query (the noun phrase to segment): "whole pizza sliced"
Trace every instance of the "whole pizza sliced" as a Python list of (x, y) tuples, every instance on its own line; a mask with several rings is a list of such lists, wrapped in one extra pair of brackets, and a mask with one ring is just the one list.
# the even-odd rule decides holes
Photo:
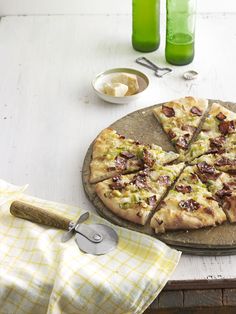
[(119, 175), (96, 184), (96, 193), (106, 206), (109, 209), (117, 215), (122, 218), (138, 224), (144, 225), (149, 217), (150, 214), (155, 208), (168, 189), (178, 176), (184, 167), (184, 162), (176, 165), (163, 166), (155, 164), (152, 169), (146, 168), (135, 174)]
[(152, 144), (153, 145), (144, 145), (135, 140), (126, 138), (118, 133), (114, 130), (107, 128), (102, 131), (94, 142), (92, 155), (92, 159), (90, 165), (90, 183), (96, 183), (105, 179), (121, 174), (129, 173), (143, 169), (145, 165), (149, 167), (153, 165), (156, 161), (160, 164), (166, 164), (173, 161), (178, 158), (179, 155), (173, 152), (165, 152), (160, 146)]
[(207, 187), (198, 176), (197, 171), (197, 166), (187, 166), (184, 170), (177, 181), (174, 187), (162, 201), (158, 210), (151, 219), (151, 226), (155, 231), (155, 233), (163, 233), (168, 230), (189, 229), (197, 229), (210, 226), (214, 226), (222, 223), (227, 219), (223, 211), (214, 198), (211, 192), (207, 188)]
[(178, 152), (182, 155), (185, 154), (188, 148), (189, 144), (193, 137), (208, 107), (208, 101), (204, 99), (199, 99), (192, 97), (187, 97), (168, 102), (161, 106), (159, 106), (153, 110), (155, 116), (161, 124), (163, 129), (166, 133)]
[(236, 113), (229, 110), (217, 103), (213, 103), (208, 115), (202, 126), (202, 130), (197, 137), (196, 141), (192, 144), (189, 151), (186, 156), (186, 160), (190, 161), (204, 154), (212, 153), (216, 153), (220, 154), (226, 151), (231, 149), (236, 142)]

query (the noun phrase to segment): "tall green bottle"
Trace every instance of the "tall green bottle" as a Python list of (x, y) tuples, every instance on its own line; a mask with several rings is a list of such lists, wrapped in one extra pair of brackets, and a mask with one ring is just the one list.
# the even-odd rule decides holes
[(134, 49), (143, 52), (150, 52), (155, 50), (159, 47), (160, 43), (160, 0), (132, 0), (132, 11), (133, 15), (132, 26), (132, 44)]
[(191, 63), (194, 57), (195, 28), (196, 12), (196, 0), (166, 0), (166, 11), (167, 15), (166, 24), (166, 41), (165, 54), (167, 62), (168, 62), (174, 65), (185, 65)]

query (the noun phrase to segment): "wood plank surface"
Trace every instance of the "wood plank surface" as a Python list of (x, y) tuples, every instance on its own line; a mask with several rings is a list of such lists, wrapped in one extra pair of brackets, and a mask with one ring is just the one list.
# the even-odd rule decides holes
[[(105, 15), (6, 17), (0, 20), (0, 64), (1, 68), (0, 85), (1, 98), (0, 103), (0, 145), (2, 154), (0, 156), (0, 177), (18, 185), (29, 183), (28, 193), (42, 198), (81, 206), (85, 210), (93, 210), (93, 207), (84, 194), (81, 177), (82, 164), (89, 144), (103, 128), (125, 115), (141, 108), (187, 95), (217, 99), (236, 101), (235, 75), (236, 67), (235, 59), (236, 43), (236, 15), (231, 14), (200, 15), (197, 22), (196, 51), (194, 62), (188, 66), (173, 67), (173, 73), (161, 79), (157, 79), (151, 72), (134, 63), (134, 59), (142, 55), (132, 49), (130, 44), (131, 26), (131, 17), (126, 15)], [(130, 105), (114, 105), (103, 102), (94, 95), (90, 83), (96, 74), (110, 67), (132, 66), (146, 73), (150, 77), (151, 85), (146, 97)], [(211, 257), (183, 256), (170, 281), (236, 279), (236, 256)], [(158, 51), (148, 54), (150, 59), (162, 66), (166, 65), (164, 58), (164, 37), (162, 37), (161, 46)], [(182, 74), (190, 68), (199, 71), (199, 78), (194, 81), (183, 81)], [(164, 25), (162, 25), (162, 34), (164, 34)]]
[(196, 289), (198, 290), (190, 290), (168, 291), (162, 291), (158, 297), (154, 301), (144, 313), (147, 314), (156, 314), (163, 313), (170, 314), (181, 313), (185, 314), (212, 313), (216, 314), (221, 313), (225, 314), (232, 313), (236, 313), (235, 294), (235, 289), (206, 289), (202, 290)]

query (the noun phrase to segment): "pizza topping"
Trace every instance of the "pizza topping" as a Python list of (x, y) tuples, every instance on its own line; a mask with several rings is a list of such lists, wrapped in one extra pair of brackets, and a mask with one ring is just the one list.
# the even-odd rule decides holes
[(178, 205), (179, 205), (180, 208), (185, 210), (188, 211), (194, 211), (199, 209), (200, 208), (200, 204), (194, 200), (192, 199), (188, 199), (190, 200), (187, 200), (183, 201), (185, 200), (180, 201)]
[(183, 125), (181, 129), (184, 131), (186, 131), (192, 134), (196, 131), (197, 128), (193, 126), (189, 125), (184, 125), (184, 127)]
[(189, 174), (191, 175), (191, 179), (194, 181), (198, 181), (198, 176), (194, 173)]
[(147, 167), (152, 167), (155, 162), (155, 161), (152, 157), (151, 153), (146, 149), (144, 149), (143, 152), (143, 158), (145, 165), (149, 166)]
[(109, 186), (111, 189), (112, 190), (122, 190), (125, 186), (126, 185), (122, 182), (114, 182), (109, 185)]
[(197, 164), (198, 169), (201, 173), (205, 173), (214, 174), (215, 170), (216, 169), (212, 166), (208, 164), (206, 164), (208, 163), (204, 161)]
[(109, 186), (111, 190), (121, 190), (125, 187), (125, 183), (121, 181), (123, 180), (121, 178), (120, 176), (116, 176), (112, 178), (112, 182)]
[(176, 133), (174, 133), (171, 129), (168, 133), (168, 134), (171, 140), (172, 139), (176, 137)]
[(199, 177), (203, 183), (207, 182), (209, 180), (216, 180), (221, 174), (222, 173), (217, 173), (215, 168), (212, 166), (208, 164), (204, 161), (197, 164), (198, 172), (199, 173), (197, 173)]
[(216, 117), (218, 120), (222, 121), (227, 117), (221, 112), (217, 114)]
[(126, 170), (127, 166), (127, 159), (120, 156), (117, 156), (115, 160), (115, 163), (116, 169), (121, 171)]
[(227, 196), (231, 196), (232, 195), (232, 191), (229, 189), (224, 189), (224, 188), (216, 192), (216, 196), (220, 198), (223, 198)]
[(211, 196), (207, 196), (206, 199), (209, 200), (215, 201), (217, 199), (215, 197)]
[(152, 196), (148, 198), (148, 203), (151, 207), (155, 207), (156, 205), (156, 200), (157, 202), (156, 198), (156, 195), (152, 195)]
[(235, 128), (234, 123), (234, 121), (222, 121), (219, 125), (219, 131), (224, 135), (226, 135), (230, 133), (234, 132)]
[(184, 193), (182, 194), (190, 193), (192, 191), (192, 187), (189, 185), (190, 186), (179, 185), (174, 188), (179, 192)]
[(145, 168), (145, 169), (140, 172), (139, 171), (139, 176), (145, 177), (149, 175), (149, 169)]
[(234, 180), (226, 183), (228, 184), (224, 183), (224, 187), (228, 186), (227, 187), (229, 190), (231, 186), (232, 187), (235, 187), (236, 185), (235, 177), (234, 176), (230, 178)]
[(210, 152), (214, 153), (218, 152), (218, 153), (222, 151), (223, 153), (222, 149), (225, 143), (225, 138), (224, 136), (220, 136), (215, 138), (210, 138), (210, 145), (211, 149)]
[(165, 115), (167, 117), (171, 117), (175, 116), (175, 112), (173, 108), (163, 105), (162, 107), (162, 111)]
[(116, 169), (116, 167), (112, 166), (111, 167), (107, 167), (107, 170), (110, 171), (115, 171)]
[(158, 177), (158, 181), (160, 185), (170, 185), (171, 183), (170, 177), (166, 175), (163, 175)]
[(233, 208), (234, 210), (236, 207), (236, 195), (231, 196), (225, 197), (223, 205), (223, 209), (225, 210), (229, 210)]
[(147, 174), (143, 171), (144, 172), (140, 173), (133, 178), (132, 183), (137, 186), (137, 187), (142, 189), (143, 188), (147, 188), (147, 182), (146, 178)]
[(202, 209), (204, 210), (203, 211), (207, 214), (212, 215), (210, 216), (214, 216), (214, 212), (210, 207), (206, 207)]
[(135, 157), (135, 155), (134, 154), (127, 151), (124, 151), (120, 153), (120, 156), (125, 158), (128, 159)]
[(218, 166), (227, 166), (225, 165), (235, 166), (236, 164), (236, 159), (233, 160), (223, 156), (223, 157), (215, 162), (215, 165)]
[(198, 107), (194, 106), (193, 106), (190, 111), (191, 113), (198, 116), (202, 116), (202, 112)]
[(121, 180), (121, 176), (116, 176), (112, 178), (112, 181), (115, 182), (120, 182)]
[(187, 149), (189, 140), (190, 134), (186, 134), (180, 137), (179, 138), (176, 143), (176, 145), (180, 147), (180, 148)]

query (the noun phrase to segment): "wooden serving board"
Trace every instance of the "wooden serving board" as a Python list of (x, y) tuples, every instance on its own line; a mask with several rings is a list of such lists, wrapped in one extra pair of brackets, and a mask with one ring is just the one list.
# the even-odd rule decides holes
[[(186, 253), (200, 255), (229, 255), (236, 254), (236, 224), (230, 224), (227, 222), (220, 226), (188, 231), (171, 231), (164, 234), (156, 235), (150, 227), (149, 220), (145, 226), (140, 226), (118, 217), (105, 206), (95, 193), (94, 189), (94, 185), (89, 183), (90, 168), (89, 167), (91, 159), (93, 142), (87, 152), (84, 161), (82, 175), (83, 185), (88, 198), (95, 206), (98, 213), (105, 218), (113, 223), (126, 228), (147, 234), (157, 238), (171, 246), (175, 247)], [(166, 150), (175, 150), (160, 126), (152, 112), (152, 109), (163, 104), (161, 104), (141, 109), (131, 113), (118, 120), (109, 126), (127, 137), (132, 138), (141, 142), (158, 144)], [(217, 100), (209, 100), (210, 106), (213, 102), (217, 102), (229, 109), (236, 112), (236, 104)]]

